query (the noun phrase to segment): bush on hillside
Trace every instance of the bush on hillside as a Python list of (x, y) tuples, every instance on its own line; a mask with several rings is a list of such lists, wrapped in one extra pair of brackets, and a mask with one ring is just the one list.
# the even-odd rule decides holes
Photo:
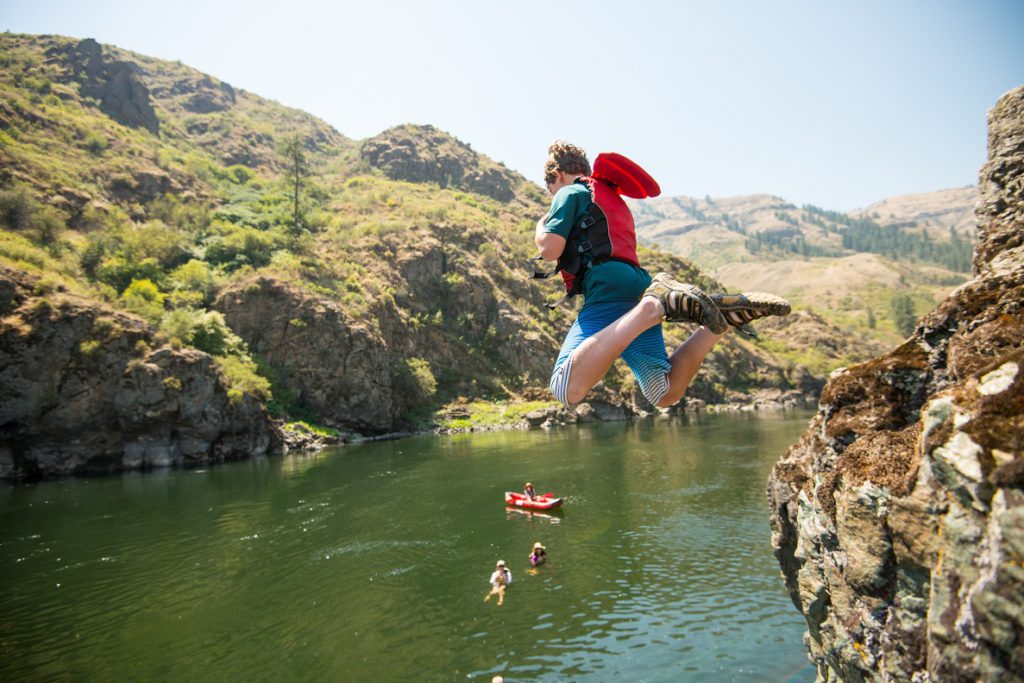
[(244, 165), (237, 164), (227, 168), (226, 172), (228, 179), (237, 184), (243, 185), (249, 182), (255, 175), (253, 171)]
[(193, 259), (173, 270), (169, 277), (170, 284), (176, 291), (191, 292), (200, 295), (201, 302), (207, 302), (213, 293), (215, 286), (214, 270), (205, 262)]
[(265, 402), (272, 399), (271, 384), (267, 379), (259, 375), (257, 365), (249, 359), (233, 356), (215, 356), (216, 360), (229, 386), (228, 396), (234, 402), (240, 401), (243, 393), (250, 393)]
[(239, 337), (232, 332), (222, 314), (216, 311), (182, 308), (166, 313), (159, 327), (170, 336), (207, 353), (217, 356), (230, 355), (245, 355), (244, 345)]
[(127, 310), (133, 312), (154, 323), (158, 322), (164, 314), (164, 296), (153, 282), (147, 279), (139, 280), (133, 280), (121, 295), (121, 300)]
[(914, 302), (908, 294), (896, 294), (891, 301), (891, 306), (894, 323), (901, 334), (905, 337), (910, 336), (915, 330), (917, 321), (914, 309)]
[[(163, 278), (163, 271), (157, 261), (152, 258), (146, 258), (140, 261), (132, 261), (118, 255), (112, 256), (103, 256), (92, 272), (97, 280), (114, 288), (118, 292), (123, 294), (133, 281), (142, 280), (153, 282), (160, 282)], [(90, 254), (87, 247), (87, 252), (83, 256), (83, 268), (89, 273), (92, 261), (91, 254), (86, 261), (86, 256)]]
[(150, 220), (159, 221), (180, 231), (185, 231), (194, 235), (201, 235), (208, 229), (211, 219), (211, 210), (207, 204), (198, 202), (184, 202), (178, 196), (171, 194), (166, 194), (150, 202), (146, 207), (146, 215)]
[(128, 259), (135, 260), (154, 259), (164, 268), (170, 268), (185, 263), (189, 258), (189, 241), (186, 235), (158, 220), (153, 220), (121, 233), (121, 250)]
[(75, 224), (78, 230), (85, 233), (98, 233), (102, 231), (118, 232), (129, 228), (131, 224), (129, 217), (120, 208), (116, 207), (89, 205), (82, 212)]
[(396, 396), (402, 404), (410, 408), (422, 405), (431, 399), (437, 391), (438, 384), (428, 361), (420, 358), (409, 358), (403, 363), (396, 366), (393, 370), (392, 383)]
[(58, 210), (37, 200), (31, 192), (24, 186), (17, 185), (0, 191), (0, 227), (15, 231), (24, 231), (34, 235), (37, 241), (44, 245), (55, 245), (66, 225), (66, 217)]
[(258, 230), (250, 227), (234, 225), (227, 223), (215, 223), (216, 234), (206, 241), (206, 260), (210, 263), (223, 266), (229, 269), (234, 269), (244, 265), (259, 267), (269, 264), (275, 250), (283, 246), (286, 238), (278, 234)]
[(93, 131), (87, 134), (83, 141), (83, 146), (88, 152), (94, 156), (99, 156), (108, 148), (108, 142), (104, 137)]

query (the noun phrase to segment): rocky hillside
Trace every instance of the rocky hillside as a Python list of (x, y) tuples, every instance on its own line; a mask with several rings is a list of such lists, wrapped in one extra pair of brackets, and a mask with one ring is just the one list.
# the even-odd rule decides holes
[(989, 159), (980, 171), (977, 246), (972, 278), (921, 320), (913, 336), (891, 352), (833, 375), (824, 389), (819, 412), (804, 435), (775, 466), (767, 487), (772, 507), (773, 543), (789, 593), (808, 623), (807, 644), (821, 681), (1024, 681), (1024, 431), (1024, 307), (1024, 90), (1023, 86), (1004, 95), (989, 114)]
[(451, 187), (481, 194), (503, 202), (513, 199), (524, 179), (500, 164), (474, 152), (468, 145), (431, 126), (404, 125), (390, 129), (364, 142), (360, 149), (360, 156), (372, 167), (382, 170), (389, 178), (414, 182), (432, 182), (442, 188)]
[(909, 297), (916, 317), (925, 314), (967, 277), (975, 231), (974, 208), (976, 188), (962, 188), (923, 194), (895, 197), (847, 215), (809, 205), (798, 207), (775, 196), (759, 195), (725, 198), (663, 197), (633, 205), (641, 240), (689, 259), (731, 289), (759, 289), (776, 292), (790, 299), (794, 306), (823, 315), (831, 323), (851, 333), (887, 345), (898, 345), (908, 332), (894, 310), (894, 301)]
[[(9, 378), (0, 397), (0, 476), (98, 470), (166, 462), (187, 463), (273, 448), (274, 425), (341, 438), (416, 429), (451, 429), (528, 422), (627, 417), (649, 411), (626, 367), (616, 367), (580, 413), (558, 410), (546, 390), (551, 363), (574, 313), (572, 305), (549, 311), (543, 303), (559, 298), (558, 284), (528, 279), (534, 223), (549, 205), (540, 188), (449, 135), (430, 126), (399, 126), (365, 141), (352, 141), (312, 116), (253, 95), (193, 69), (83, 39), (2, 34), (0, 49), (0, 287), (11, 293), (0, 328), (1, 371)], [(710, 404), (787, 404), (818, 395), (825, 370), (789, 347), (769, 348), (731, 337), (713, 354), (690, 394), (689, 407)], [(712, 289), (721, 287), (686, 260), (646, 249), (644, 264)], [(45, 417), (73, 405), (85, 417), (60, 430)], [(30, 362), (27, 355), (44, 333), (48, 353)], [(153, 454), (138, 458), (135, 443), (151, 437)], [(165, 389), (126, 390), (144, 377)], [(251, 444), (237, 440), (241, 424), (252, 424)], [(689, 334), (685, 325), (668, 330), (670, 344)], [(94, 331), (94, 320), (112, 321), (115, 332)], [(46, 454), (79, 453), (62, 465)], [(153, 422), (128, 420), (127, 414), (152, 416)], [(105, 349), (115, 336), (127, 346)]]
[(75, 473), (94, 473), (163, 465), (199, 465), (263, 454), (280, 448), (280, 439), (258, 398), (249, 393), (232, 390), (213, 357), (195, 349), (177, 347), (157, 338), (153, 328), (138, 318), (59, 287), (54, 288), (34, 273), (0, 267), (0, 478)]

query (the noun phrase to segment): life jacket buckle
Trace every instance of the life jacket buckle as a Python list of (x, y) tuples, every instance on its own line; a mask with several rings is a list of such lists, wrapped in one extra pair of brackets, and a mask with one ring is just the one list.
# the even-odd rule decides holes
[[(530, 260), (530, 266), (532, 269), (532, 274), (531, 279), (548, 279), (558, 272), (557, 266), (550, 272), (540, 269), (544, 264), (543, 257), (537, 257)], [(537, 261), (540, 261), (540, 267), (538, 267)]]

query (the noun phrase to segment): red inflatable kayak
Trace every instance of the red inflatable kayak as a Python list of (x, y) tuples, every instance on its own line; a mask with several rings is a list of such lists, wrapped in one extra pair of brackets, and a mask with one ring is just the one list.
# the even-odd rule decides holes
[(564, 499), (547, 496), (538, 495), (535, 499), (531, 500), (523, 493), (513, 492), (505, 492), (505, 505), (537, 510), (550, 510), (559, 507), (562, 503)]

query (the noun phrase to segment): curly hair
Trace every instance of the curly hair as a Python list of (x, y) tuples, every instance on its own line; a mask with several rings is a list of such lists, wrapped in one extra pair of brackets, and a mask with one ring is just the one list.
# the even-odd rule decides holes
[(584, 150), (577, 146), (563, 140), (556, 140), (548, 148), (549, 156), (544, 167), (545, 182), (549, 183), (554, 181), (557, 172), (562, 171), (572, 174), (587, 176), (591, 175), (591, 167)]

